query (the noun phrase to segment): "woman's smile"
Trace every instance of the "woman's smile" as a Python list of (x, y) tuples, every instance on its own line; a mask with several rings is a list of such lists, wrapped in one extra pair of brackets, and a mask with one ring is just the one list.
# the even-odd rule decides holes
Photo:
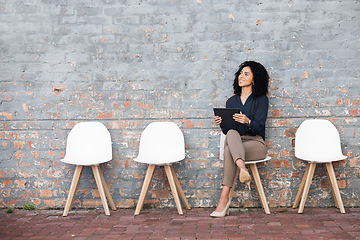
[(250, 67), (244, 67), (240, 73), (238, 79), (238, 83), (240, 87), (244, 87), (249, 86), (253, 84), (253, 74)]

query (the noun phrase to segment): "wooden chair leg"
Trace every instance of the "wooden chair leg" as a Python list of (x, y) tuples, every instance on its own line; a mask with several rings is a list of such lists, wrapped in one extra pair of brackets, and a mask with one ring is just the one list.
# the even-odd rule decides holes
[(314, 162), (308, 163), (310, 165), (309, 168), (304, 187), (303, 191), (299, 208), (298, 213), (303, 213), (303, 211), (306, 200), (310, 187), (314, 173), (316, 168), (316, 163)]
[(171, 167), (170, 165), (166, 165), (164, 166), (165, 170), (170, 186), (175, 202), (178, 210), (178, 212), (181, 216), (183, 213), (179, 197), (175, 183), (173, 173), (172, 175)]
[(330, 180), (330, 175), (328, 170), (326, 166), (325, 164), (325, 166), (326, 172), (330, 186), (334, 199), (336, 207), (337, 208), (339, 208), (339, 203), (338, 205), (337, 196), (336, 198), (334, 187), (331, 181)]
[(67, 200), (65, 206), (64, 210), (63, 215), (65, 218), (67, 216), (69, 211), (71, 210), (75, 196), (79, 183), (80, 178), (82, 174), (83, 166), (81, 165), (77, 165), (75, 169), (72, 181), (69, 192)]
[(330, 184), (331, 184), (334, 195), (335, 201), (337, 203), (341, 213), (345, 213), (345, 211), (342, 200), (340, 192), (338, 186), (335, 174), (332, 163), (330, 161), (329, 163), (325, 163), (326, 169), (328, 173), (329, 177)]
[(302, 192), (303, 194), (304, 187), (308, 173), (309, 173), (309, 170), (310, 164), (307, 164), (307, 165), (304, 175), (300, 184), (299, 189), (295, 198), (295, 199), (294, 203), (292, 207), (295, 208), (297, 208), (301, 198)]
[(270, 214), (270, 212), (267, 201), (265, 196), (263, 187), (261, 182), (259, 173), (257, 167), (255, 163), (251, 164), (250, 163), (250, 167), (255, 184), (256, 188), (258, 192), (261, 204), (264, 209), (266, 214)]
[(113, 200), (109, 189), (103, 175), (102, 171), (101, 170), (99, 171), (102, 184), (104, 188), (105, 194), (107, 198), (112, 209), (112, 210), (116, 210), (116, 207)]
[(182, 188), (178, 179), (172, 166), (171, 164), (170, 167), (175, 183), (177, 191), (180, 197), (184, 204), (186, 209), (191, 209), (191, 208), (187, 200)]
[(103, 183), (101, 179), (99, 166), (97, 165), (91, 165), (93, 172), (98, 189), (101, 199), (105, 212), (106, 215), (110, 215), (109, 206), (108, 208), (107, 200), (105, 195)]
[(137, 205), (135, 211), (134, 215), (139, 215), (140, 212), (142, 208), (147, 194), (149, 190), (150, 184), (153, 178), (155, 167), (156, 169), (156, 165), (150, 164), (152, 165), (149, 165), (147, 170), (142, 188)]
[(74, 201), (76, 194), (80, 181), (81, 177), (82, 177), (83, 169), (84, 166), (80, 166), (81, 168), (77, 183), (76, 184), (75, 190), (73, 195), (71, 199), (71, 202), (70, 209), (72, 209)]

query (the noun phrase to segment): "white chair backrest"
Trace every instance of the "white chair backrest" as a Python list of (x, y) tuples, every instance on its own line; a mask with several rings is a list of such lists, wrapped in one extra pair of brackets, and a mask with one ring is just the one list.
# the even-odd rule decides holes
[(219, 158), (222, 160), (224, 160), (224, 147), (226, 135), (221, 132), (220, 137), (220, 149)]
[(336, 128), (330, 121), (321, 119), (312, 119), (310, 120), (305, 120), (299, 127), (296, 132), (295, 137), (295, 156), (300, 159), (315, 162), (331, 162), (341, 160), (348, 157), (342, 154), (339, 134)]
[(83, 122), (76, 124), (69, 134), (67, 140), (65, 157), (61, 161), (66, 163), (78, 165), (94, 165), (106, 162), (112, 160), (112, 150), (111, 137), (109, 132), (103, 124), (99, 122)]
[(158, 165), (168, 164), (179, 161), (183, 160), (185, 157), (185, 146), (183, 133), (180, 129), (175, 123), (171, 122), (153, 122), (148, 125), (144, 130), (142, 134), (140, 139), (139, 152), (138, 156), (133, 160), (139, 162)]

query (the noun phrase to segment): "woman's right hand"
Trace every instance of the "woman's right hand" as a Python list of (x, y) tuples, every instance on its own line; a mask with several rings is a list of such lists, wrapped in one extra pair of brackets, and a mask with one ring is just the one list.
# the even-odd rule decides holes
[(216, 125), (220, 125), (222, 121), (222, 118), (218, 116), (214, 116), (214, 121)]

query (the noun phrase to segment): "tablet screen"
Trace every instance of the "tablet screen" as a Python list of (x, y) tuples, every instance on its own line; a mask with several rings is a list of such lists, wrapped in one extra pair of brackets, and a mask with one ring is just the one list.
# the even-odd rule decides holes
[(239, 109), (231, 108), (213, 108), (215, 117), (216, 116), (218, 116), (222, 118), (222, 122), (221, 125), (224, 124), (239, 124), (239, 122), (237, 122), (233, 119), (233, 115), (236, 113), (240, 113), (240, 111)]

